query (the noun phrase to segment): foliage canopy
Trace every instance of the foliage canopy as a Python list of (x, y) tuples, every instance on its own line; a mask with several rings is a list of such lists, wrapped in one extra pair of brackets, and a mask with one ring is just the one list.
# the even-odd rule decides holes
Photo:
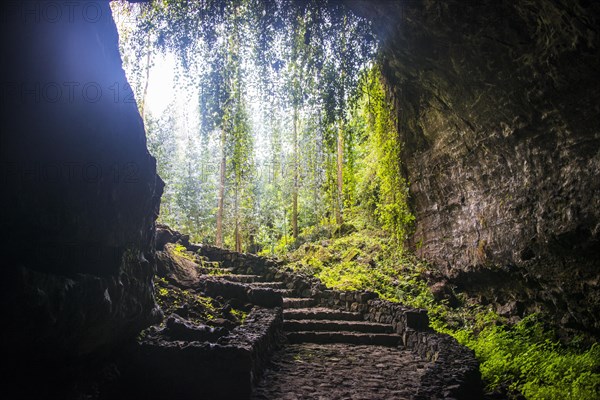
[[(262, 0), (202, 1), (162, 0), (144, 4), (115, 3), (112, 9), (135, 23), (120, 26), (122, 54), (148, 131), (149, 147), (158, 160), (159, 172), (166, 184), (160, 220), (192, 234), (194, 240), (212, 242), (242, 250), (274, 250), (282, 239), (285, 243), (301, 229), (320, 224), (332, 224), (336, 215), (366, 212), (399, 240), (404, 239), (412, 218), (406, 204), (406, 184), (400, 174), (399, 154), (400, 148), (393, 111), (386, 99), (375, 60), (377, 45), (368, 22), (349, 12), (339, 1)], [(155, 115), (145, 106), (150, 70), (162, 54), (172, 54), (177, 59), (176, 82), (181, 101), (171, 104), (163, 115)]]

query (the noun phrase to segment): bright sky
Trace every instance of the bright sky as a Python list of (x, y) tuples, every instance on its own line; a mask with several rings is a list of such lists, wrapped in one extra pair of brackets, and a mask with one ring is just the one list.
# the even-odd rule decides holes
[(175, 57), (171, 53), (164, 55), (160, 53), (154, 56), (154, 65), (151, 69), (150, 72), (146, 104), (148, 110), (152, 115), (157, 116), (161, 115), (169, 104), (174, 100), (175, 94), (175, 74), (176, 62)]
[[(149, 79), (145, 102), (145, 113), (157, 119), (163, 116), (169, 105), (174, 103), (178, 126), (174, 135), (183, 138), (199, 127), (198, 89), (194, 82), (190, 85), (177, 81), (176, 74), (177, 70), (182, 71), (175, 54), (169, 52), (165, 54), (158, 52), (152, 55), (152, 66), (149, 73)], [(258, 78), (251, 65), (245, 65), (251, 73), (246, 88), (248, 94), (246, 106), (255, 140), (255, 153), (256, 161), (260, 162), (266, 157), (265, 150), (269, 147), (268, 138), (265, 131), (265, 124), (262, 118), (262, 110), (264, 106), (261, 102), (256, 85)], [(128, 6), (114, 1), (111, 5), (116, 22), (121, 34), (129, 35), (135, 26), (135, 14), (124, 13)], [(137, 83), (143, 87), (138, 87), (136, 93), (143, 91), (145, 72), (141, 71), (142, 82)], [(131, 73), (131, 69), (139, 67), (139, 65), (124, 65), (126, 72)], [(132, 52), (127, 59), (134, 60)], [(135, 83), (135, 78), (131, 77), (130, 83)], [(145, 63), (145, 58), (137, 61)], [(126, 51), (131, 51), (125, 44)]]
[[(150, 70), (148, 88), (146, 99), (146, 111), (154, 117), (159, 118), (174, 100), (177, 105), (177, 110), (187, 116), (179, 115), (179, 118), (189, 118), (193, 119), (182, 122), (185, 130), (195, 125), (197, 117), (197, 89), (176, 83), (175, 73), (177, 66), (177, 60), (174, 54), (170, 53), (165, 54), (159, 53), (153, 56), (153, 66)], [(261, 104), (257, 102), (247, 104), (250, 121), (254, 128), (255, 133), (255, 153), (256, 161), (261, 162), (266, 156), (265, 151), (268, 147), (268, 139), (264, 133), (261, 118)], [(251, 84), (248, 89), (251, 94), (256, 96), (256, 90)], [(252, 96), (250, 98), (257, 98)]]

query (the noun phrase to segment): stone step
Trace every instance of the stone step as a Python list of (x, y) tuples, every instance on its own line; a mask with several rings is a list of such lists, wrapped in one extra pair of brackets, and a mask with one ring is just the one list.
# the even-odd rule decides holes
[(297, 332), (287, 332), (286, 337), (289, 343), (293, 344), (304, 343), (316, 343), (321, 344), (342, 343), (364, 345), (398, 346), (401, 342), (401, 336), (395, 334), (373, 333), (339, 332), (325, 332), (303, 331)]
[(229, 281), (231, 282), (244, 283), (253, 283), (261, 281), (264, 278), (258, 275), (252, 275), (230, 274), (223, 274), (221, 275), (211, 275), (216, 278)]
[(232, 275), (232, 272), (227, 269), (223, 268), (216, 268), (210, 267), (212, 268), (203, 268), (202, 271), (204, 274), (220, 276), (221, 275)]
[(272, 281), (268, 282), (255, 282), (252, 284), (253, 286), (270, 288), (277, 289), (286, 289), (286, 284), (283, 282), (277, 282)]
[(393, 333), (392, 325), (361, 321), (307, 320), (284, 320), (284, 330), (289, 332), (308, 331), (317, 331), (321, 332), (325, 331), (336, 332), (348, 331), (351, 332), (374, 333)]
[(311, 298), (292, 298), (286, 297), (288, 298), (283, 298), (283, 307), (286, 308), (304, 308), (313, 306), (315, 304), (315, 300)]
[(287, 298), (291, 298), (295, 295), (295, 291), (291, 289), (273, 289), (273, 291), (281, 295), (282, 297)]
[(213, 261), (203, 260), (200, 265), (202, 268), (211, 269), (223, 269), (220, 262), (216, 261)]
[(289, 309), (283, 311), (285, 320), (331, 320), (354, 321), (364, 321), (362, 314), (355, 312), (350, 312), (321, 307), (314, 307), (312, 308), (305, 308)]

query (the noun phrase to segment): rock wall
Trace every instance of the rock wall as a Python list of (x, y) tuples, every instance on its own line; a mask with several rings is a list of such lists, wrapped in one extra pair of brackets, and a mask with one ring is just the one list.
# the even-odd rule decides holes
[(381, 57), (389, 92), (398, 110), (398, 127), (403, 144), (402, 166), (410, 186), (411, 205), (417, 222), (410, 244), (421, 255), (433, 263), (460, 288), (476, 296), (482, 303), (493, 302), (515, 314), (527, 311), (546, 311), (565, 327), (600, 333), (599, 261), (600, 205), (600, 86), (597, 79), (600, 62), (599, 2), (549, 0), (531, 1), (351, 1), (347, 2), (356, 12), (372, 20), (382, 42)]
[(30, 374), (32, 354), (42, 370), (45, 361), (51, 360), (54, 371), (84, 356), (98, 354), (156, 321), (161, 315), (155, 304), (152, 285), (154, 223), (158, 210), (163, 184), (156, 172), (155, 161), (147, 151), (143, 124), (121, 65), (117, 32), (107, 1), (65, 2), (20, 1), (3, 3), (0, 10), (1, 73), (0, 78), (0, 140), (2, 192), (0, 198), (1, 242), (3, 273), (0, 294), (5, 313), (1, 339), (2, 355), (13, 355), (18, 365), (5, 364), (13, 373), (20, 366)]

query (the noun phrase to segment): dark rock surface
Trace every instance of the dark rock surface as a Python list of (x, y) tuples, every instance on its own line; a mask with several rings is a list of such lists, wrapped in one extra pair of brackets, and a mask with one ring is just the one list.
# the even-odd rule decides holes
[[(155, 399), (220, 399), (225, 400), (250, 398), (253, 383), (260, 377), (270, 355), (276, 347), (281, 338), (282, 312), (280, 308), (268, 309), (254, 308), (249, 314), (244, 323), (223, 335), (208, 338), (205, 334), (198, 338), (198, 331), (203, 330), (206, 334), (206, 328), (194, 327), (179, 318), (174, 318), (171, 324), (177, 326), (186, 325), (185, 331), (189, 333), (191, 328), (194, 334), (185, 338), (172, 336), (172, 327), (150, 332), (147, 337), (141, 339), (126, 353), (121, 366), (123, 377), (119, 386), (115, 387), (110, 399), (130, 399), (134, 398)], [(216, 332), (218, 328), (211, 331)]]
[[(201, 275), (198, 264), (175, 251), (172, 243), (166, 243), (162, 245), (163, 251), (156, 251), (157, 276), (164, 277), (169, 281), (177, 284), (178, 286), (190, 288), (198, 285)], [(158, 230), (157, 233), (162, 231)]]
[(483, 399), (483, 387), (477, 361), (453, 338), (447, 335), (435, 334), (428, 336), (426, 340), (419, 340), (414, 349), (421, 357), (433, 361), (426, 365), (426, 371), (421, 377), (420, 384), (414, 399), (424, 400), (450, 398), (459, 399)]
[(249, 301), (254, 304), (265, 307), (280, 307), (283, 303), (283, 299), (279, 293), (275, 289), (267, 288), (258, 288), (254, 287), (247, 291)]
[(156, 174), (155, 161), (147, 151), (143, 125), (127, 84), (118, 49), (118, 38), (108, 2), (49, 2), (2, 2), (0, 30), (0, 93), (0, 141), (2, 192), (0, 200), (1, 241), (3, 274), (0, 298), (5, 313), (0, 342), (3, 363), (2, 379), (15, 382), (22, 373), (37, 383), (18, 390), (40, 392), (28, 398), (64, 398), (60, 382), (76, 370), (83, 357), (99, 357), (114, 345), (131, 337), (161, 317), (153, 296), (153, 234), (163, 183)]
[(563, 326), (600, 334), (599, 256), (600, 212), (600, 85), (597, 76), (600, 65), (600, 3), (585, 1), (426, 1), (346, 1), (353, 9), (372, 20), (382, 42), (383, 70), (391, 96), (398, 108), (398, 127), (403, 143), (403, 168), (410, 185), (411, 205), (416, 217), (416, 230), (410, 241), (418, 254), (435, 263), (454, 283), (483, 302), (504, 304), (517, 300), (527, 312), (544, 310)]
[(156, 228), (155, 239), (155, 247), (157, 251), (161, 251), (165, 249), (165, 245), (168, 243), (175, 243), (182, 238), (182, 234), (172, 229), (165, 225), (161, 224), (157, 224)]
[(265, 307), (281, 307), (283, 303), (282, 296), (276, 290), (269, 288), (253, 288), (245, 284), (223, 280), (215, 276), (210, 278), (204, 278), (200, 283), (200, 288), (208, 295), (214, 297), (220, 296), (227, 299), (234, 299), (242, 303), (250, 303)]
[(219, 338), (223, 336), (227, 333), (226, 329), (219, 327), (212, 327), (204, 325), (193, 324), (181, 317), (175, 314), (166, 319), (166, 327), (162, 330), (162, 334), (168, 337), (172, 340), (209, 342), (214, 342)]

